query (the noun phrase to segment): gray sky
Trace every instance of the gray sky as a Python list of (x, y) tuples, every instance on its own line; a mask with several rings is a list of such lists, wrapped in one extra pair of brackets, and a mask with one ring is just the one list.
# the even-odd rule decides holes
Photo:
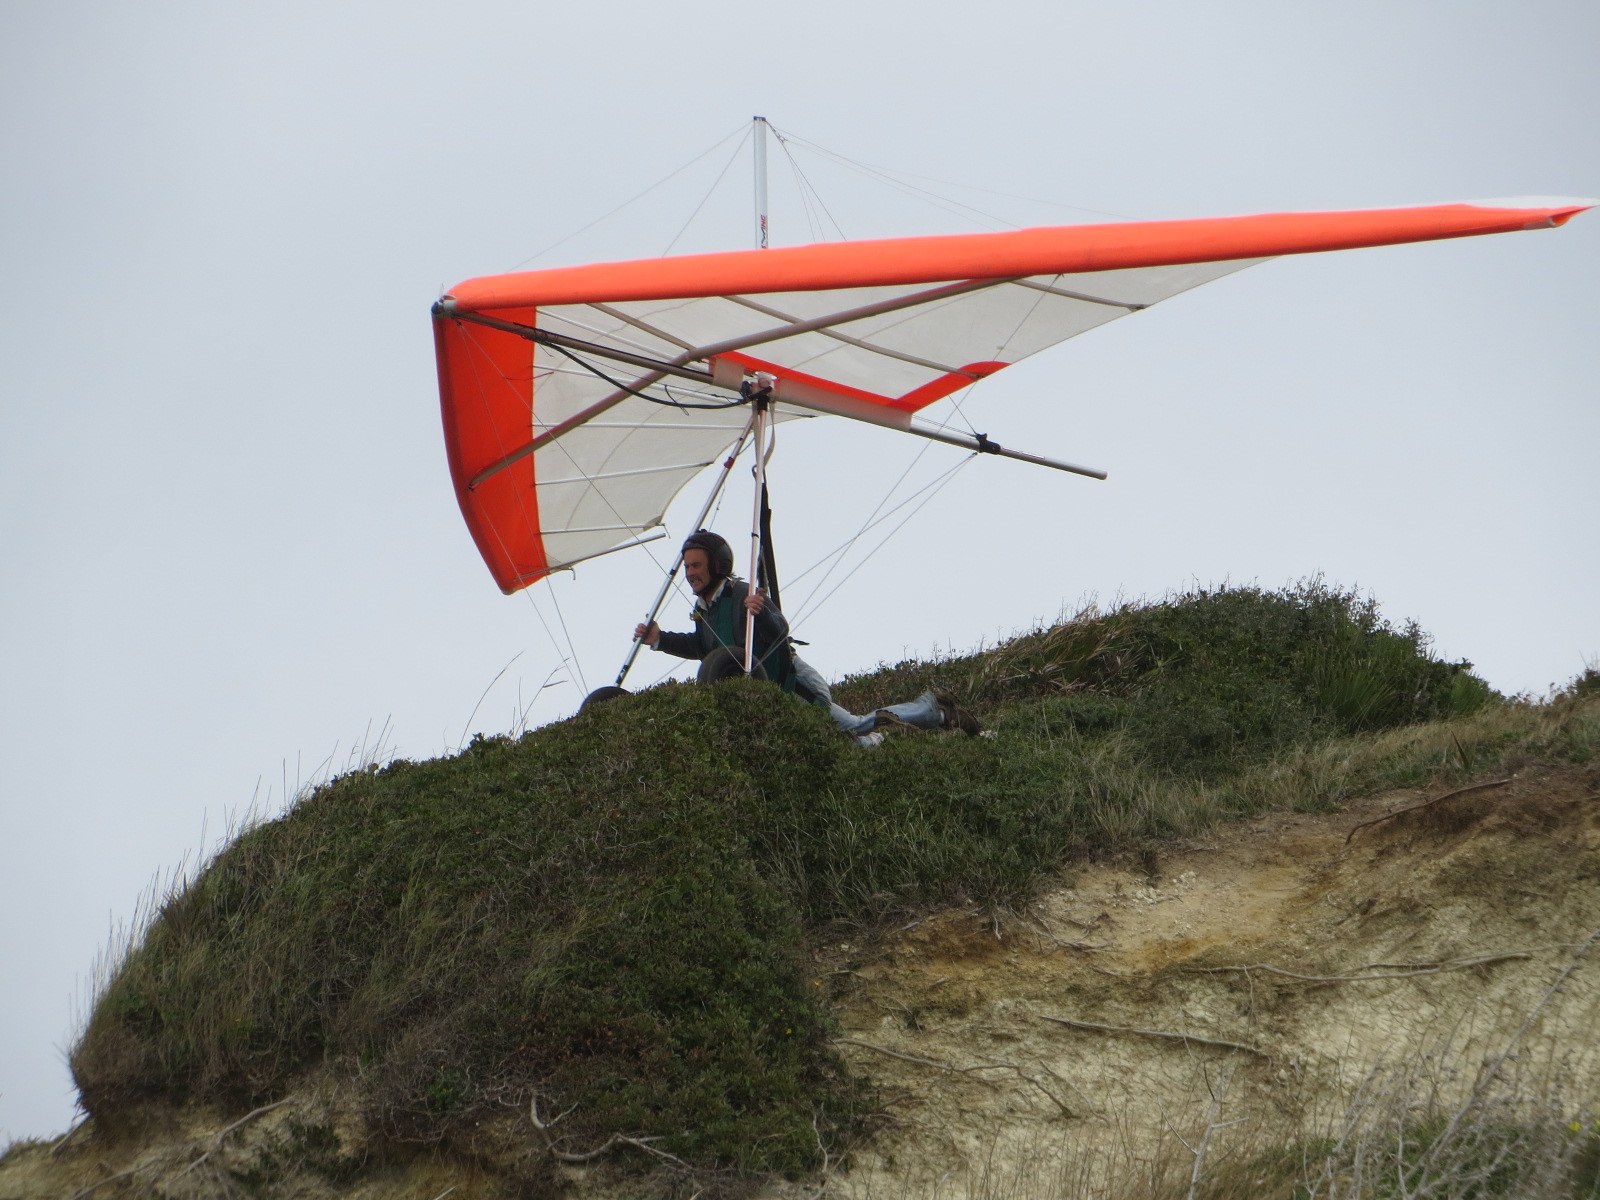
[[(659, 578), (648, 553), (619, 555), (519, 597), (501, 597), (478, 558), (450, 493), (440, 435), (428, 305), (454, 281), (518, 266), (744, 126), (752, 114), (848, 158), (946, 182), (924, 185), (1024, 225), (1600, 192), (1600, 9), (1591, 0), (1320, 5), (1228, 2), (752, 5), (82, 4), (0, 3), (0, 389), (0, 973), (0, 1135), (47, 1135), (74, 1119), (65, 1061), (97, 959), (150, 884), (214, 848), (231, 821), (278, 811), (299, 786), (372, 755), (436, 756), (470, 736), (558, 718), (614, 673)], [(1503, 690), (1542, 693), (1600, 653), (1598, 213), (1558, 230), (1277, 261), (1244, 272), (1042, 354), (975, 389), (965, 415), (997, 440), (1108, 469), (1104, 484), (989, 459), (964, 467), (881, 552), (836, 571), (799, 630), (825, 674), (994, 641), (1078, 605), (1227, 581), (1277, 586), (1314, 574), (1372, 592), (1392, 619), (1414, 618)], [(962, 461), (960, 452), (829, 420), (784, 431), (773, 469), (786, 604), (795, 616), (817, 576), (799, 573), (854, 530), (908, 466), (913, 489)], [(667, 185), (529, 265), (650, 256), (671, 244), (734, 151), (737, 135)], [(970, 230), (972, 224), (794, 146), (796, 159), (848, 236)], [(674, 249), (741, 248), (751, 243), (747, 151)], [(787, 156), (772, 147), (774, 242), (814, 240)], [(750, 501), (737, 484), (718, 527), (737, 531)], [(665, 667), (650, 657), (629, 682), (651, 683)]]

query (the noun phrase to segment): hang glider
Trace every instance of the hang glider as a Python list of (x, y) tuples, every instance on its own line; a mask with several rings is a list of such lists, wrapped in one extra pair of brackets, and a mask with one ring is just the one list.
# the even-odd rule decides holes
[(752, 379), (770, 394), (775, 420), (824, 412), (1104, 479), (1103, 473), (924, 423), (918, 411), (1031, 354), (1269, 257), (1559, 226), (1595, 201), (1521, 199), (1406, 208), (1039, 228), (1011, 232), (837, 243), (589, 265), (470, 279), (450, 290), (433, 308), (444, 431), (456, 496), (475, 542), (502, 591), (515, 592), (562, 568), (659, 536), (665, 511), (684, 484), (746, 436)]

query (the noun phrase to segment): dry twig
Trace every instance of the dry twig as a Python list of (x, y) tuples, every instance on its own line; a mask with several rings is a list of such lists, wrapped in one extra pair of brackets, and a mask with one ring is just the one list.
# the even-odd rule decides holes
[(1096, 1107), (1092, 1100), (1078, 1087), (1049, 1066), (1041, 1057), (1037, 1062), (1041, 1069), (1059, 1084), (1077, 1095), (1084, 1104), (1089, 1113), (1098, 1118), (1104, 1119), (1105, 1113)]
[(1565, 966), (1527, 1015), (1497, 1056), (1485, 1060), (1467, 1100), (1459, 1106), (1429, 1149), (1426, 1157), (1430, 1161), (1436, 1158), (1441, 1149), (1455, 1134), (1460, 1125), (1497, 1077), (1505, 1062), (1518, 1052), (1523, 1038), (1582, 963), (1589, 952), (1600, 939), (1600, 929), (1595, 929), (1579, 945)]
[[(848, 1044), (871, 1050), (886, 1056), (949, 1073), (960, 1074), (971, 1074), (984, 1070), (1005, 1069), (1000, 1065), (979, 1064), (967, 1067), (959, 1067), (947, 1061), (921, 1057), (894, 1050), (872, 1043), (849, 1037), (833, 1038), (834, 1044)], [(988, 1080), (979, 1080), (987, 1084)]]
[(831, 1164), (831, 1158), (821, 1134), (816, 1111), (812, 1112), (812, 1125), (819, 1152), (822, 1157), (822, 1162), (817, 1174), (821, 1181), (820, 1185), (809, 1200), (820, 1200), (830, 1185), (829, 1171)]
[[(1110, 943), (1091, 943), (1065, 940), (1056, 935), (1048, 926), (1042, 918), (1032, 917), (1032, 923), (1040, 934), (1051, 942), (1055, 949), (1070, 949), (1085, 952), (1107, 949)], [(1081, 922), (1071, 922), (1085, 928)]]
[(1533, 957), (1530, 952), (1518, 951), (1472, 958), (1425, 963), (1405, 964), (1371, 964), (1375, 968), (1385, 968), (1384, 973), (1322, 976), (1296, 972), (1266, 964), (1244, 964), (1186, 968), (1189, 972), (1202, 973), (1242, 972), (1248, 975), (1255, 970), (1297, 980), (1320, 983), (1391, 980), (1464, 969), (1512, 960), (1525, 960)]
[(571, 1164), (580, 1164), (590, 1162), (608, 1153), (619, 1146), (630, 1146), (662, 1159), (686, 1170), (693, 1170), (692, 1165), (673, 1155), (648, 1144), (660, 1138), (654, 1136), (642, 1137), (615, 1134), (599, 1147), (586, 1152), (569, 1152), (556, 1149), (550, 1129), (561, 1117), (547, 1124), (539, 1117), (536, 1094), (530, 1101), (530, 1120), (545, 1142), (547, 1151), (559, 1161)]
[(85, 1117), (73, 1125), (69, 1131), (58, 1140), (49, 1152), (52, 1158), (59, 1156), (69, 1144), (87, 1124), (89, 1118)]
[(115, 1181), (129, 1177), (135, 1174), (138, 1168), (133, 1167), (109, 1176), (94, 1183), (90, 1184), (73, 1194), (68, 1200), (81, 1200), (99, 1188)]
[(1129, 1034), (1218, 1047), (1246, 1052), (1270, 1061), (1271, 1055), (1255, 1046), (1221, 1039), (1209, 1038), (1188, 1033), (1146, 1029), (1094, 1023), (1045, 1014), (1037, 1014), (1042, 1019), (1069, 1027), (1098, 1032)]
[[(990, 1071), (1010, 1072), (1039, 1091), (1062, 1111), (1067, 1117), (1076, 1119), (1078, 1115), (1064, 1102), (1037, 1079), (1012, 1063), (979, 1063), (964, 1067), (959, 1067), (947, 1061), (926, 1058), (897, 1051), (875, 1044), (848, 1037), (834, 1038), (834, 1044), (849, 1044), (872, 1050), (887, 1056), (953, 1074), (976, 1075), (981, 1072)], [(996, 1086), (990, 1081), (979, 1077), (977, 1081), (992, 1087)]]
[[(1080, 1115), (1075, 1112), (1058, 1096), (1044, 1085), (1041, 1081), (1019, 1068), (1012, 1066), (1010, 1069), (1054, 1104), (1067, 1119), (1078, 1119)], [(1060, 1079), (1054, 1072), (1048, 1072), (1054, 1077)], [(1044, 1063), (1040, 1059), (1040, 1065), (1044, 1068)]]
[(258, 1108), (224, 1128), (216, 1134), (210, 1147), (180, 1171), (166, 1180), (166, 1184), (170, 1184), (192, 1171), (208, 1159), (212, 1154), (221, 1149), (224, 1141), (228, 1135), (250, 1122), (271, 1111), (290, 1103), (288, 1098)]
[(1186, 1200), (1194, 1200), (1199, 1184), (1204, 1162), (1212, 1135), (1218, 1129), (1240, 1123), (1244, 1118), (1237, 1118), (1233, 1121), (1218, 1123), (1218, 1118), (1226, 1091), (1231, 1080), (1231, 1070), (1224, 1072), (1217, 1087), (1212, 1093), (1212, 1102), (1208, 1111), (1207, 1122), (1198, 1147), (1191, 1150), (1194, 1160), (1192, 1165), (1190, 1185)]
[(1466, 786), (1415, 805), (1408, 806), (1369, 820), (1361, 822), (1352, 827), (1347, 835), (1345, 844), (1349, 845), (1355, 833), (1360, 829), (1386, 821), (1407, 813), (1426, 808), (1462, 794), (1503, 786), (1512, 782), (1515, 777), (1509, 776), (1502, 779)]

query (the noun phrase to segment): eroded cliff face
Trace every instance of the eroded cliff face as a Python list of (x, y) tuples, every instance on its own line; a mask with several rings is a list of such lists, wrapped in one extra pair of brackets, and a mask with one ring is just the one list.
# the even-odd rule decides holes
[(1375, 795), (1336, 815), (1280, 814), (1216, 830), (1202, 841), (1173, 845), (1153, 863), (1091, 866), (1026, 912), (996, 919), (954, 912), (920, 923), (850, 974), (840, 1017), (851, 1063), (897, 1095), (887, 1127), (841, 1179), (842, 1194), (1059, 1196), (1096, 1194), (1111, 1181), (1188, 1180), (1201, 1145), (1214, 1162), (1246, 1146), (1340, 1134), (1352, 1108), (1397, 1085), (1464, 1099), (1503, 1054), (1500, 1084), (1533, 1100), (1555, 1091), (1577, 1111), (1600, 1092), (1600, 912), (1600, 769), (1536, 769), (1379, 820), (1441, 792)]
[[(1600, 1089), (1600, 766), (1531, 768), (1455, 795), (1398, 792), (1367, 798), (1334, 815), (1279, 814), (1226, 827), (1140, 863), (1090, 865), (1021, 913), (946, 912), (920, 921), (871, 946), (834, 945), (818, 955), (816, 985), (836, 992), (843, 1054), (880, 1087), (886, 1106), (874, 1134), (818, 1180), (763, 1188), (775, 1195), (1054, 1197), (1117, 1194), (1123, 1184), (1183, 1196), (1198, 1157), (1205, 1170), (1240, 1169), (1256, 1147), (1338, 1136), (1356, 1109), (1435, 1098), (1448, 1108), (1487, 1088), (1578, 1116)], [(232, 1195), (482, 1200), (518, 1195), (507, 1170), (547, 1152), (525, 1119), (485, 1130), (479, 1157), (374, 1162), (333, 1081), (309, 1078), (302, 1090), (272, 1108), (246, 1113), (151, 1111), (141, 1129), (115, 1141), (84, 1127), (57, 1144), (16, 1147), (0, 1165), (0, 1200), (151, 1196), (175, 1200)], [(562, 1168), (569, 1191), (586, 1196), (636, 1194), (605, 1160)], [(727, 1192), (761, 1185), (729, 1179)]]

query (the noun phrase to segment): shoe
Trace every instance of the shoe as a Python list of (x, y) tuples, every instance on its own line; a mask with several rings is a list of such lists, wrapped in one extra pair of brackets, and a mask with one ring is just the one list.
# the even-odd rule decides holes
[(943, 718), (943, 724), (946, 729), (958, 730), (969, 736), (980, 736), (983, 732), (982, 726), (972, 715), (957, 704), (952, 696), (942, 691), (934, 691), (933, 695)]
[(882, 744), (884, 740), (884, 734), (875, 731), (865, 734), (856, 736), (855, 739), (858, 745), (865, 748), (870, 748), (878, 746)]

